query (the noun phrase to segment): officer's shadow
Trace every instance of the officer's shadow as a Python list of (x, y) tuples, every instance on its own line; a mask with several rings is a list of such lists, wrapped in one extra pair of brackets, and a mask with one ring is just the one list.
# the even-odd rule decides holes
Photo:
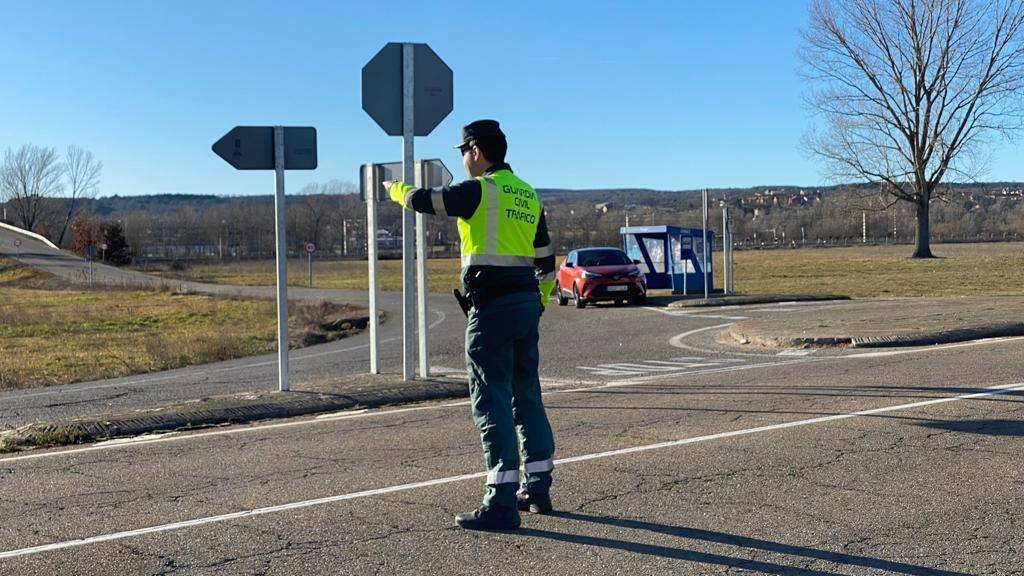
[(948, 571), (864, 556), (822, 550), (712, 531), (659, 524), (636, 520), (597, 516), (573, 512), (556, 512), (551, 516), (562, 519), (651, 532), (683, 539), (727, 545), (801, 557), (801, 561), (788, 565), (686, 549), (685, 547), (674, 547), (574, 533), (568, 533), (524, 527), (518, 531), (518, 535), (542, 538), (563, 542), (624, 551), (692, 562), (704, 563), (774, 574), (793, 574), (805, 576), (820, 575), (834, 576), (839, 573), (798, 567), (806, 563), (806, 559), (815, 559), (842, 565), (874, 569), (896, 574), (942, 576), (970, 576), (964, 573)]

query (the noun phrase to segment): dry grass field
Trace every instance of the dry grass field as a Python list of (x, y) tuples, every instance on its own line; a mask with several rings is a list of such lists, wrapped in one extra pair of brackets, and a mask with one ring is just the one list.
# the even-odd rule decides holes
[[(44, 386), (162, 370), (273, 351), (275, 344), (275, 314), (273, 301), (230, 299), (166, 292), (85, 290), (67, 286), (9, 260), (0, 258), (0, 389)], [(942, 244), (932, 247), (939, 259), (911, 260), (909, 246), (878, 246), (736, 251), (736, 291), (749, 294), (842, 294), (857, 297), (888, 296), (987, 296), (1024, 294), (1024, 243), (993, 243), (985, 244)], [(273, 261), (194, 265), (181, 272), (159, 271), (160, 275), (207, 282), (257, 285), (274, 283)], [(354, 328), (344, 320), (364, 313), (346, 307), (293, 307), (290, 328), (294, 344), (322, 342), (324, 325), (346, 326), (339, 331), (346, 334)], [(365, 261), (314, 262), (314, 287), (365, 290), (367, 273)], [(457, 259), (429, 260), (430, 291), (444, 293), (458, 285), (459, 263)], [(379, 263), (382, 290), (401, 289), (401, 261), (389, 260)], [(306, 285), (306, 260), (289, 262), (289, 278), (291, 285)], [(715, 254), (715, 286), (721, 286), (721, 253)], [(326, 334), (327, 340), (344, 334)]]
[[(185, 295), (162, 291), (124, 291), (86, 290), (64, 286), (50, 277), (24, 267), (11, 260), (0, 258), (0, 389), (35, 387), (130, 375), (265, 353), (276, 349), (276, 309), (273, 301), (230, 299), (191, 294)], [(293, 307), (290, 324), (296, 341), (308, 338), (313, 326), (326, 316), (356, 316), (366, 311), (335, 307)]]
[[(921, 297), (1024, 295), (1024, 243), (979, 243), (975, 244), (933, 244), (934, 259), (910, 259), (912, 246), (877, 246), (739, 251), (734, 252), (735, 268), (735, 287), (738, 292), (758, 294), (841, 294), (856, 297), (890, 296)], [(716, 254), (715, 285), (721, 286), (721, 254)]]
[[(905, 245), (736, 251), (735, 256), (735, 286), (737, 291), (750, 294), (843, 294), (856, 297), (897, 296), (1024, 295), (1024, 243), (988, 243), (984, 244), (939, 244), (932, 247), (939, 259), (911, 260), (912, 247)], [(274, 283), (274, 261), (196, 264), (181, 272), (146, 270), (162, 276), (224, 284), (270, 285)], [(365, 261), (314, 261), (314, 287), (360, 290), (367, 290), (367, 266)], [(445, 293), (458, 286), (459, 264), (458, 259), (430, 259), (428, 263), (428, 284), (432, 292)], [(401, 260), (380, 261), (379, 273), (381, 290), (401, 290)], [(288, 265), (289, 285), (304, 287), (307, 283), (306, 260), (291, 260)], [(722, 286), (721, 252), (714, 254), (715, 286)]]
[[(166, 267), (155, 267), (139, 268), (142, 272), (168, 278), (223, 284), (246, 285), (274, 285), (276, 276), (276, 263), (272, 260), (255, 261), (230, 261), (192, 264), (180, 271), (171, 270)], [(313, 260), (313, 287), (346, 290), (368, 290), (368, 268), (366, 260), (326, 261)], [(428, 285), (431, 292), (446, 293), (459, 286), (460, 263), (458, 258), (428, 259)], [(381, 260), (378, 268), (379, 288), (385, 291), (399, 291), (402, 287), (402, 260)], [(289, 286), (308, 286), (308, 267), (306, 258), (289, 260), (287, 265), (288, 281)]]

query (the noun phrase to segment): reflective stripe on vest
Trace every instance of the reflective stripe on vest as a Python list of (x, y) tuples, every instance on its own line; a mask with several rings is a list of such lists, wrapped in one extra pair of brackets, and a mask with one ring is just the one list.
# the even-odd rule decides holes
[(487, 176), (477, 178), (481, 186), (481, 198), (478, 206), (471, 218), (458, 220), (458, 228), (461, 240), (461, 263), (463, 267), (475, 265), (533, 267), (536, 254), (533, 245), (541, 212), (540, 200), (533, 188), (521, 180), (508, 170), (500, 170)]
[(443, 191), (439, 189), (435, 189), (431, 191), (431, 197), (432, 207), (436, 215), (443, 216), (447, 216), (447, 212), (444, 204), (443, 195)]

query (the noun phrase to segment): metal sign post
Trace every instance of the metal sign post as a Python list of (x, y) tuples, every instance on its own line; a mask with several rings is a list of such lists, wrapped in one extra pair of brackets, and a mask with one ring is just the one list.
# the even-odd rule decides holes
[(275, 210), (277, 245), (276, 250), (278, 347), (279, 379), (279, 391), (289, 391), (289, 383), (287, 319), (287, 287), (286, 264), (287, 254), (286, 250), (284, 178), (285, 160), (285, 139), (284, 128), (280, 126), (273, 127), (274, 139), (275, 185)]
[(305, 252), (307, 253), (308, 265), (308, 287), (311, 288), (313, 287), (312, 274), (312, 254), (315, 252), (316, 248), (315, 244), (311, 242), (307, 242), (304, 246)]
[(93, 284), (94, 280), (94, 270), (93, 265), (96, 247), (91, 245), (85, 248), (85, 252), (88, 262), (88, 278), (90, 288)]
[(16, 247), (17, 251), (17, 256), (20, 260), (21, 255), (21, 251), (20, 248), (22, 243), (21, 239), (15, 239), (14, 242), (14, 246)]
[[(426, 225), (423, 213), (416, 212), (415, 216), (416, 240), (417, 313), (418, 352), (419, 368), (419, 377), (424, 378), (429, 377), (428, 338), (427, 318), (428, 314), (426, 262), (427, 258), (426, 249)], [(427, 186), (424, 172), (425, 166), (422, 162), (416, 162), (415, 169), (415, 186), (420, 187)]]
[(731, 233), (727, 205), (722, 212), (723, 223), (722, 228), (723, 263), (723, 289), (725, 296), (730, 293), (729, 285), (730, 281), (730, 258), (731, 240), (728, 239)]
[[(403, 136), (402, 181), (409, 183), (415, 182), (414, 136), (427, 136), (452, 110), (452, 71), (426, 44), (401, 43), (388, 43), (362, 68), (362, 107), (388, 135)], [(414, 227), (423, 228), (422, 218), (415, 218), (411, 211), (404, 211), (402, 222), (403, 250), (403, 378), (413, 380), (414, 329), (413, 318), (414, 299), (413, 295)], [(420, 283), (420, 342), (419, 351), (421, 376), (427, 375), (428, 353), (426, 342), (426, 281)]]
[[(403, 248), (402, 252), (403, 272), (403, 378), (410, 381), (414, 378), (413, 362), (414, 330), (413, 257), (414, 215), (411, 210), (402, 210), (402, 234)], [(408, 183), (414, 181), (414, 53), (412, 44), (402, 44), (403, 96), (402, 116), (403, 133), (403, 181)]]
[[(376, 332), (376, 302), (379, 291), (377, 280), (377, 248), (376, 225), (377, 203), (390, 200), (381, 183), (401, 179), (403, 162), (390, 162), (389, 163), (367, 164), (360, 167), (360, 197), (367, 202), (367, 222), (369, 282), (371, 350), (371, 373), (379, 373)], [(423, 187), (449, 186), (454, 177), (441, 160), (437, 159), (415, 161), (415, 185)], [(421, 246), (425, 256), (418, 256), (420, 265), (416, 272), (422, 275), (418, 285), (422, 287), (418, 294), (421, 299), (419, 325), (420, 374), (424, 377), (428, 375), (428, 369), (424, 367), (428, 358), (426, 339), (426, 292), (427, 294), (425, 244), (417, 242), (417, 255), (421, 254)], [(421, 225), (420, 229), (425, 231), (425, 227)]]
[(379, 359), (378, 309), (377, 304), (379, 293), (377, 278), (377, 210), (379, 179), (377, 170), (372, 164), (364, 166), (361, 170), (361, 186), (367, 206), (367, 252), (368, 268), (370, 352), (370, 374), (380, 374)]
[(285, 201), (284, 171), (288, 169), (315, 169), (317, 165), (316, 130), (311, 127), (255, 126), (237, 126), (211, 146), (213, 151), (238, 170), (275, 170), (275, 212), (276, 246), (279, 391), (288, 391), (287, 287), (286, 266)]
[(707, 264), (708, 260), (707, 232), (708, 222), (708, 192), (706, 188), (702, 190), (702, 200), (703, 204), (702, 215), (702, 266), (704, 290), (704, 299), (707, 300), (709, 296), (709, 272)]

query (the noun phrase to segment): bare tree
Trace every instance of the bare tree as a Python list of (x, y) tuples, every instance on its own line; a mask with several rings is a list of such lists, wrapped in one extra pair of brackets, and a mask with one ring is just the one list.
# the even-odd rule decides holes
[(975, 180), (987, 164), (987, 144), (997, 136), (1009, 137), (1021, 124), (1024, 89), (1024, 0), (814, 0), (800, 55), (814, 88), (807, 97), (810, 104), (824, 118), (825, 130), (808, 132), (804, 141), (809, 150), (825, 159), (833, 177), (861, 179), (877, 183), (896, 201), (908, 201), (916, 206), (917, 231), (914, 257), (930, 258), (929, 207), (943, 180)]
[(17, 151), (7, 150), (4, 155), (3, 163), (0, 167), (0, 199), (6, 200), (9, 206), (13, 208), (19, 225), (26, 230), (33, 230), (45, 214), (48, 207), (47, 200), (61, 193), (64, 187), (61, 179), (63, 168), (55, 149), (23, 144)]
[(64, 164), (64, 174), (66, 179), (69, 196), (67, 200), (68, 205), (63, 224), (58, 238), (57, 245), (62, 245), (65, 234), (69, 224), (74, 215), (77, 203), (82, 199), (95, 197), (98, 190), (103, 163), (94, 158), (93, 153), (80, 147), (73, 145), (67, 148)]

